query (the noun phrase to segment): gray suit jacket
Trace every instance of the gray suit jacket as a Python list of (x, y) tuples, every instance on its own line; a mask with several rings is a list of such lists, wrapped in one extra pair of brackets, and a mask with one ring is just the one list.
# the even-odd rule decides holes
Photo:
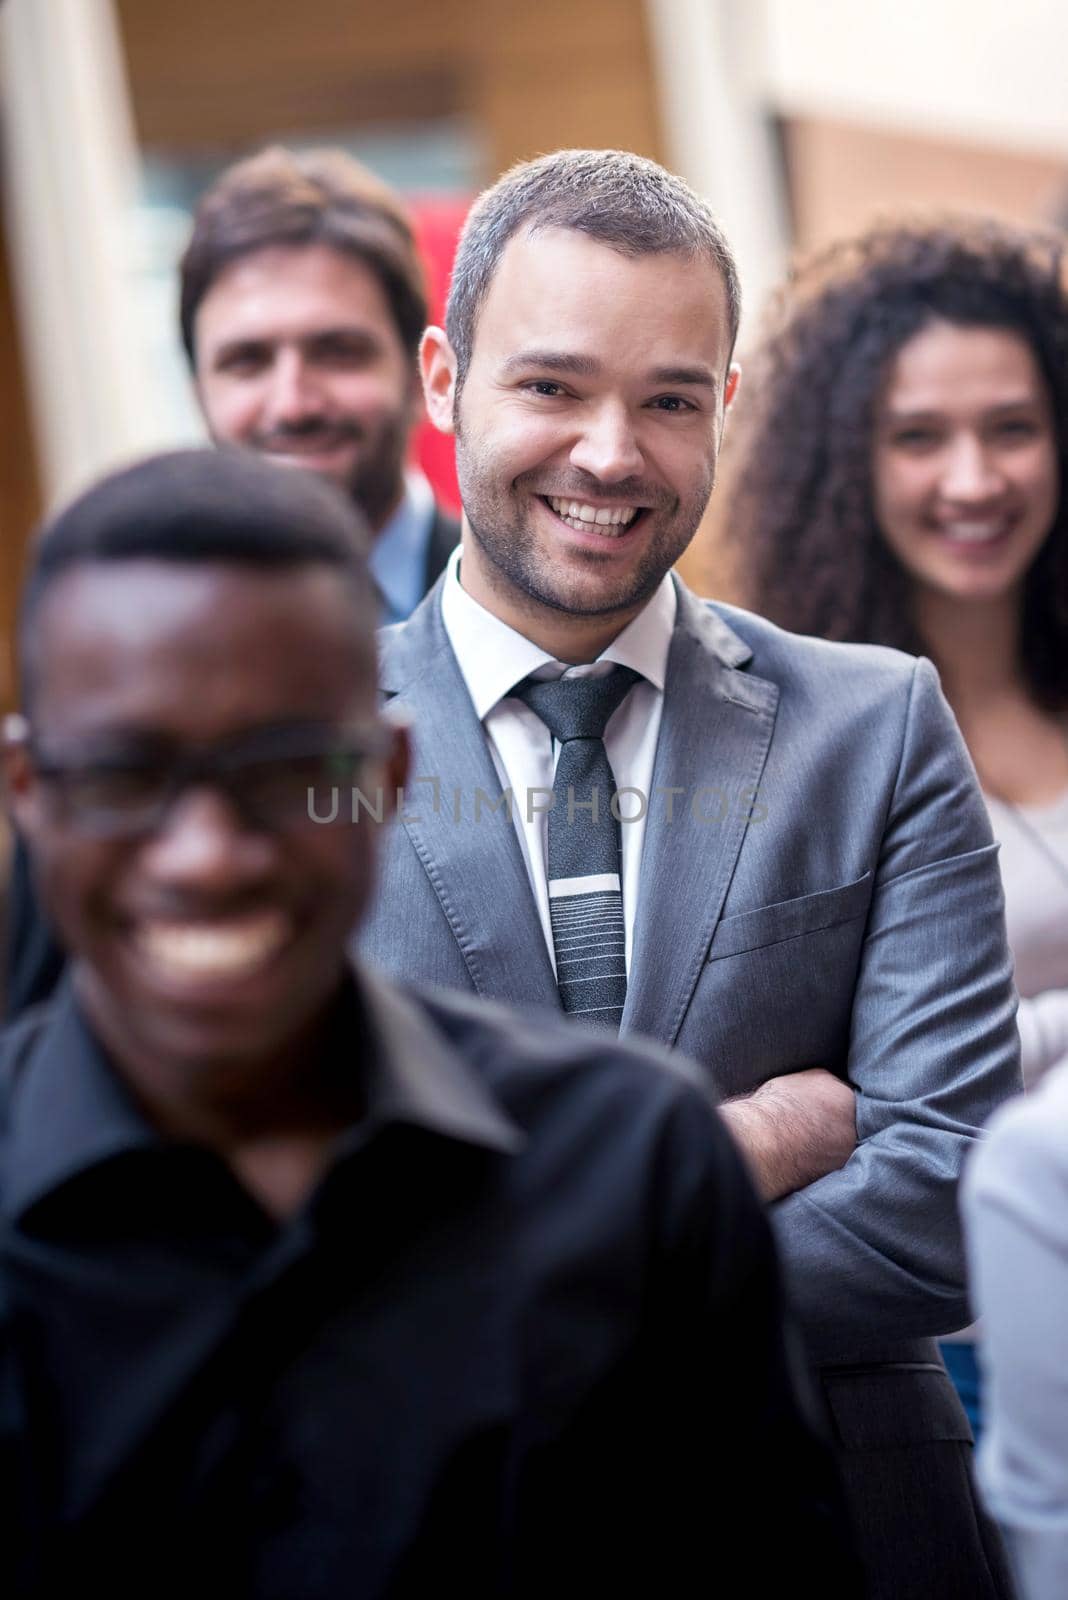
[[(697, 600), (681, 585), (647, 822), (624, 1030), (679, 1048), (704, 1067), (718, 1096), (741, 1094), (776, 1074), (819, 1064), (846, 1076), (856, 1092), (858, 1146), (846, 1166), (772, 1208), (786, 1272), (843, 1446), (866, 1452), (969, 1437), (966, 1422), (928, 1340), (969, 1320), (955, 1192), (962, 1164), (988, 1114), (1020, 1084), (1015, 1009), (995, 845), (967, 755), (930, 664), (885, 649), (836, 645), (787, 634), (754, 615)], [(559, 1007), (552, 970), (512, 821), (487, 803), (502, 787), (441, 621), (437, 589), (406, 624), (384, 635), (382, 688), (413, 717), (415, 759), (408, 808), (387, 841), (376, 902), (361, 939), (363, 953), (389, 971), (524, 1005)], [(994, 1593), (971, 1576), (961, 1594)]]

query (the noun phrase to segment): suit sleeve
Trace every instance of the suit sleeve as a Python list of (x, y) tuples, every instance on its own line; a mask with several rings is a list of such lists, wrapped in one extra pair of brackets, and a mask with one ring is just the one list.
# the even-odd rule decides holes
[(969, 759), (930, 662), (920, 660), (914, 670), (897, 775), (884, 825), (872, 901), (855, 989), (847, 1072), (856, 1093), (857, 1148), (845, 1167), (779, 1203), (773, 1210), (794, 1301), (820, 1352), (854, 1351), (867, 1340), (939, 1335), (970, 1321), (955, 1192), (964, 1161), (992, 1110), (1020, 1086), (1019, 1045), (996, 846)]

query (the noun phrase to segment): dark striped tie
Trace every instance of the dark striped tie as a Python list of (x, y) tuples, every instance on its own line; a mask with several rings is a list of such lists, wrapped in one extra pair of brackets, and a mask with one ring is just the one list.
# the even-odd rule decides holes
[(530, 706), (547, 726), (560, 746), (553, 787), (553, 806), (549, 813), (547, 858), (549, 901), (560, 999), (564, 1011), (618, 1029), (626, 996), (625, 944), (622, 893), (621, 826), (613, 807), (616, 785), (603, 740), (606, 723), (640, 673), (618, 665), (605, 675), (525, 681), (511, 692)]

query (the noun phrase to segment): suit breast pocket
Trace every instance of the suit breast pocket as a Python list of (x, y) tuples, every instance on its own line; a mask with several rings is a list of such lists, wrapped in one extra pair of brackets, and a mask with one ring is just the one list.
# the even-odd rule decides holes
[(723, 918), (717, 926), (708, 956), (710, 962), (796, 939), (856, 920), (866, 915), (871, 896), (872, 875), (870, 871), (862, 877), (848, 884), (767, 905)]
[(841, 1070), (847, 1060), (853, 999), (872, 884), (870, 872), (854, 882), (725, 917), (717, 927), (703, 972), (677, 1040), (679, 1048), (712, 1068), (720, 1094), (746, 1093), (768, 1077), (814, 1064)]

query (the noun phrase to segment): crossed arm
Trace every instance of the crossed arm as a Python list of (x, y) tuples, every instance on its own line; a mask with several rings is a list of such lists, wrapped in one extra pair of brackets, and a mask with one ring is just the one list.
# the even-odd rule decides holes
[(956, 1190), (962, 1163), (993, 1109), (1020, 1086), (1011, 966), (1005, 942), (1001, 885), (989, 825), (967, 756), (929, 664), (920, 661), (914, 672), (896, 779), (874, 868), (875, 884), (853, 996), (849, 1053), (842, 1079), (818, 1068), (773, 1078), (751, 1095), (721, 1108), (765, 1199), (769, 1200), (795, 1307), (822, 1348), (849, 1348), (878, 1330), (883, 1337), (918, 1337), (948, 1331), (968, 1321), (963, 1251), (956, 1211)]
[(723, 1103), (719, 1109), (745, 1159), (757, 1191), (765, 1202), (774, 1202), (843, 1167), (857, 1146), (855, 1095), (850, 1086), (825, 1069), (813, 1068), (770, 1079), (751, 1094)]

